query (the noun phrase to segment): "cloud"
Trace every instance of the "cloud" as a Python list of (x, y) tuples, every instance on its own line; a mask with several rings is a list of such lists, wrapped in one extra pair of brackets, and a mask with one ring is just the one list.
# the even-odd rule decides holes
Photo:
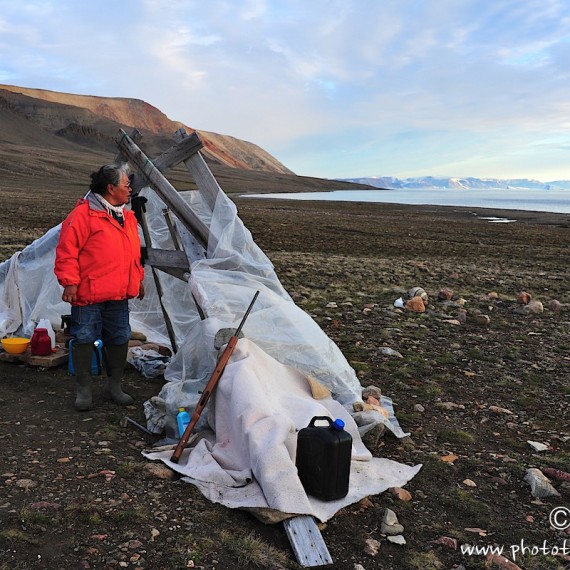
[(485, 175), (484, 168), (497, 168), (502, 156), (505, 169), (529, 168), (533, 150), (552, 168), (561, 151), (539, 141), (560, 140), (568, 126), (570, 55), (570, 7), (565, 0), (461, 0), (311, 0), (223, 0), (205, 3), (194, 0), (128, 0), (118, 3), (105, 0), (42, 2), (0, 0), (0, 80), (21, 85), (80, 93), (142, 98), (172, 117), (196, 128), (233, 135), (260, 144), (297, 172), (325, 176), (376, 174), (429, 174), (442, 168), (470, 168), (469, 172), (447, 172), (453, 175)]

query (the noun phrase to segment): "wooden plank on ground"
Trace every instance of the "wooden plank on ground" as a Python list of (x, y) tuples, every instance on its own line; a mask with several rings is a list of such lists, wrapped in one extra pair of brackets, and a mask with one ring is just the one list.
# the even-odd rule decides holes
[(292, 547), (298, 563), (306, 567), (310, 567), (332, 565), (333, 561), (316, 523), (313, 517), (309, 515), (303, 515), (288, 519), (282, 522)]

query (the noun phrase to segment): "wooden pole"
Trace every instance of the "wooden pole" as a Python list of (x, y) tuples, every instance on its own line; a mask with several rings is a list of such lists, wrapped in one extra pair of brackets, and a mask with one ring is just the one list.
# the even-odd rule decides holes
[(207, 250), (209, 234), (209, 229), (203, 221), (197, 216), (180, 196), (177, 191), (151, 161), (130, 138), (124, 130), (120, 129), (118, 135), (115, 140), (120, 151), (133, 164), (137, 167), (150, 186), (154, 189), (164, 202), (179, 219), (183, 225), (200, 243)]

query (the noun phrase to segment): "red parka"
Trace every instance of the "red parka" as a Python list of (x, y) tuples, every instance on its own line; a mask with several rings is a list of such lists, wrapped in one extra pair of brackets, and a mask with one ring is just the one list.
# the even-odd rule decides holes
[(124, 210), (124, 224), (123, 228), (89, 193), (86, 199), (81, 199), (63, 222), (58, 245), (56, 249), (55, 274), (61, 286), (75, 285), (78, 287), (76, 300), (73, 304), (78, 306), (108, 301), (129, 299), (137, 296), (144, 273), (140, 260), (141, 252), (136, 218), (130, 210)]

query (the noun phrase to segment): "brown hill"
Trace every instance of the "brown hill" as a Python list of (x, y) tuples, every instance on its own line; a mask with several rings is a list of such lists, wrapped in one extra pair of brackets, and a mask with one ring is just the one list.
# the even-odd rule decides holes
[[(69, 94), (0, 84), (0, 109), (8, 109), (33, 123), (38, 127), (71, 142), (94, 149), (114, 150), (113, 138), (120, 127), (129, 131), (137, 127), (143, 134), (143, 140), (147, 151), (152, 154), (168, 147), (174, 132), (181, 127), (191, 133), (194, 129), (179, 122), (170, 120), (164, 113), (146, 102), (136, 99), (101, 97)], [(206, 132), (199, 132), (204, 145), (204, 155), (213, 162), (247, 170), (251, 169), (288, 174), (293, 173), (268, 153), (256, 145), (232, 137)]]
[[(141, 100), (74, 95), (44, 90), (0, 85), (0, 198), (4, 204), (24, 196), (28, 204), (17, 216), (37, 218), (38, 232), (59, 221), (59, 216), (85, 192), (89, 174), (100, 165), (110, 161), (116, 154), (115, 137), (121, 127), (130, 133), (134, 127), (139, 129), (143, 136), (140, 146), (147, 155), (154, 158), (171, 146), (173, 133), (182, 126), (191, 134), (192, 129), (170, 119), (159, 110)], [(231, 137), (209, 132), (199, 132), (204, 145), (202, 152), (225, 193), (270, 192), (293, 192), (345, 188), (372, 188), (366, 186), (296, 175), (257, 145)], [(169, 173), (169, 180), (180, 190), (191, 188), (192, 183), (185, 168), (181, 165)], [(38, 215), (37, 206), (53, 200), (55, 194), (58, 206), (48, 208), (52, 213), (44, 219)]]

